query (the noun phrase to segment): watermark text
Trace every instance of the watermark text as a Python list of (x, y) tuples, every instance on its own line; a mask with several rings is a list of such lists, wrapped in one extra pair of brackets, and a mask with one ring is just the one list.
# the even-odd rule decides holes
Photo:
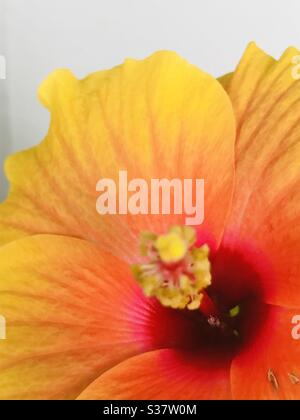
[(300, 340), (300, 315), (294, 315), (291, 322), (294, 326), (291, 333), (293, 339), (296, 340)]
[(6, 338), (6, 320), (4, 316), (0, 315), (0, 340), (5, 340)]
[(0, 80), (5, 80), (6, 78), (6, 60), (5, 56), (1, 55), (0, 56)]
[(204, 219), (204, 179), (170, 179), (152, 179), (148, 182), (143, 179), (133, 179), (129, 181), (127, 171), (120, 170), (118, 184), (114, 180), (107, 178), (99, 180), (95, 189), (101, 193), (98, 198), (96, 204), (97, 212), (101, 215), (113, 215), (117, 214), (124, 215), (128, 214), (135, 215), (145, 215), (149, 214), (156, 215), (160, 214), (165, 215), (173, 214), (178, 215), (185, 215), (185, 221), (187, 225), (199, 225), (203, 223)]
[(292, 62), (293, 66), (291, 70), (291, 74), (293, 79), (295, 80), (299, 80), (300, 78), (300, 55), (294, 55), (296, 56), (292, 57), (291, 64)]

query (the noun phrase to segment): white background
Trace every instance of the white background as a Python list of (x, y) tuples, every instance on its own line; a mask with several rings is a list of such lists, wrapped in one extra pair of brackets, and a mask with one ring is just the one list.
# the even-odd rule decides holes
[[(7, 80), (0, 80), (0, 164), (2, 169), (3, 159), (11, 152), (26, 148), (39, 142), (47, 132), (48, 114), (36, 100), (36, 91), (39, 84), (53, 69), (60, 67), (70, 67), (79, 78), (92, 71), (113, 66), (123, 61), (125, 57), (142, 58), (159, 49), (174, 49), (190, 61), (216, 76), (226, 73), (234, 68), (249, 41), (254, 40), (269, 53), (277, 58), (288, 45), (300, 46), (300, 0), (253, 0), (249, 1), (233, 0), (0, 0), (0, 55), (6, 56), (7, 66)], [(0, 198), (4, 196), (6, 189), (1, 169), (0, 174)]]

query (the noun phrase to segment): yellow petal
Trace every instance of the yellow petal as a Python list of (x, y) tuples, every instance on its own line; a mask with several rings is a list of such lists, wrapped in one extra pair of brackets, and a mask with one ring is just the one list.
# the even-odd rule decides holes
[(270, 265), (271, 275), (267, 276), (265, 287), (265, 299), (269, 302), (286, 306), (300, 306), (299, 287), (300, 267), (299, 263), (300, 239), (300, 81), (295, 78), (295, 57), (299, 57), (299, 51), (294, 48), (288, 48), (277, 62), (253, 44), (250, 44), (243, 57), (226, 88), (232, 101), (237, 120), (236, 159), (236, 186), (233, 203), (233, 207), (227, 231), (226, 242), (232, 242), (233, 237), (254, 247), (265, 255), (265, 259)]
[[(51, 125), (45, 140), (35, 148), (12, 156), (6, 163), (6, 172), (11, 185), (10, 197), (0, 207), (0, 243), (4, 244), (28, 234), (41, 233), (53, 233), (83, 238), (96, 242), (102, 247), (127, 258), (135, 249), (132, 245), (140, 231), (153, 230), (160, 232), (166, 231), (170, 225), (183, 224), (183, 216), (106, 215), (101, 217), (95, 210), (97, 196), (96, 185), (99, 179), (106, 178), (117, 180), (120, 169), (128, 171), (128, 179), (141, 178), (148, 180), (152, 178), (194, 178), (205, 179), (205, 223), (202, 229), (209, 230), (217, 241), (221, 236), (232, 190), (233, 168), (234, 116), (229, 99), (219, 83), (211, 77), (172, 52), (158, 52), (143, 61), (126, 60), (124, 64), (108, 71), (98, 72), (79, 82), (68, 69), (56, 71), (42, 85), (39, 92), (41, 100), (51, 113)], [(222, 206), (216, 205), (222, 195)]]

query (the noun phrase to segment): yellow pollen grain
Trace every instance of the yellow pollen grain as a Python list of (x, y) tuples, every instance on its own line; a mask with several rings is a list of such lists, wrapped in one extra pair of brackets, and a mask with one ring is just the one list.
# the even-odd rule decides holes
[(171, 232), (171, 233), (164, 235), (159, 236), (156, 241), (154, 245), (158, 252), (160, 259), (165, 263), (175, 263), (181, 260), (185, 256), (187, 249), (187, 244), (183, 238), (179, 235), (175, 233)]

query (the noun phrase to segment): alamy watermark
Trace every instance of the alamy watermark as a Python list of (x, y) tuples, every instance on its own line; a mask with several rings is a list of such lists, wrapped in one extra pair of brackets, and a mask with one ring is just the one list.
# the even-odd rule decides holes
[(300, 78), (300, 55), (295, 55), (294, 57), (293, 55), (291, 62), (293, 65), (291, 71), (292, 78), (295, 80), (299, 80)]
[(0, 340), (2, 340), (6, 339), (6, 320), (4, 316), (0, 315)]
[(300, 339), (300, 315), (294, 315), (291, 321), (292, 325), (294, 325), (292, 329), (291, 334), (293, 339), (299, 341)]
[(5, 80), (6, 78), (6, 68), (7, 68), (6, 64), (6, 60), (5, 56), (1, 55), (0, 56), (0, 80)]
[[(0, 56), (0, 80), (5, 80), (6, 78), (6, 60), (5, 56), (1, 55)], [(6, 320), (4, 316), (0, 315), (0, 340), (2, 340), (6, 339)]]
[(198, 179), (152, 179), (149, 181), (139, 178), (128, 180), (128, 175), (126, 170), (121, 170), (119, 173), (118, 185), (114, 180), (107, 178), (99, 180), (95, 189), (101, 193), (98, 198), (96, 204), (97, 212), (101, 215), (114, 215), (118, 214), (123, 215), (129, 214), (134, 215), (156, 215), (160, 214), (165, 215), (173, 214), (178, 215), (185, 215), (185, 221), (186, 225), (199, 225), (203, 223), (204, 219), (204, 179)]

